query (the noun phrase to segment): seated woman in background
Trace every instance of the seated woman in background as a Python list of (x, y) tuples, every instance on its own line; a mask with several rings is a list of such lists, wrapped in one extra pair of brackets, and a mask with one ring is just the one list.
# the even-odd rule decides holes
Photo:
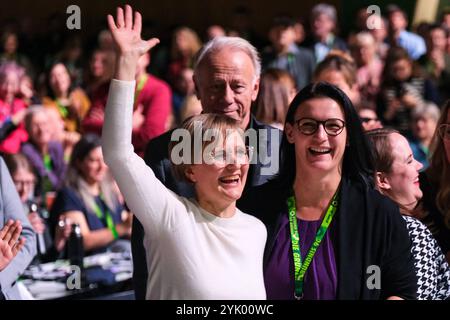
[(29, 109), (25, 119), (25, 127), (30, 137), (29, 141), (22, 146), (22, 152), (28, 159), (36, 172), (38, 179), (38, 191), (41, 195), (51, 191), (57, 191), (62, 185), (66, 169), (66, 165), (64, 161), (64, 156), (62, 144), (52, 140), (51, 129), (49, 123), (49, 118), (46, 109), (41, 106), (34, 106)]
[(75, 131), (69, 131), (65, 130), (65, 126), (64, 121), (61, 116), (58, 110), (51, 108), (47, 108), (48, 119), (50, 126), (52, 130), (52, 140), (60, 142), (62, 144), (64, 151), (64, 162), (69, 163), (72, 151), (74, 146), (81, 138), (81, 134)]
[(420, 184), (424, 194), (423, 208), (425, 209), (425, 213), (421, 215), (421, 219), (431, 230), (447, 258), (447, 260), (450, 264), (450, 101), (448, 101), (441, 111), (441, 116), (437, 124), (437, 129), (434, 135), (431, 147), (430, 167), (424, 172), (420, 173)]
[(57, 109), (64, 120), (66, 130), (71, 131), (80, 131), (80, 125), (82, 120), (90, 108), (90, 101), (82, 89), (72, 87), (70, 75), (67, 69), (63, 63), (55, 63), (50, 69), (47, 76), (47, 96), (42, 99), (42, 103), (45, 107), (49, 107)]
[(256, 101), (254, 113), (257, 120), (282, 130), (284, 126), (284, 122), (289, 105), (296, 93), (295, 81), (288, 72), (280, 69), (267, 69), (262, 75), (260, 81), (260, 90)]
[[(65, 224), (59, 223), (59, 227), (55, 230), (49, 230), (48, 212), (42, 207), (40, 199), (34, 195), (34, 190), (36, 179), (33, 169), (28, 160), (23, 154), (18, 153), (14, 155), (6, 155), (4, 159), (10, 173), (26, 214), (37, 236), (37, 255), (36, 257), (39, 262), (45, 262), (55, 260), (59, 257), (65, 246), (66, 242), (69, 237), (71, 229), (69, 223)], [(60, 220), (63, 221), (65, 217), (62, 216)], [(53, 233), (55, 236), (53, 241), (52, 237)]]
[(412, 252), (415, 259), (415, 266), (418, 279), (418, 288), (417, 295), (419, 300), (444, 300), (450, 298), (450, 268), (441, 249), (428, 228), (421, 222), (413, 216), (416, 207), (423, 194), (419, 186), (419, 171), (422, 167), (421, 163), (414, 159), (411, 149), (406, 138), (393, 129), (377, 129), (367, 133), (368, 138), (372, 141), (376, 170), (375, 179), (378, 190), (392, 199), (399, 205), (401, 213), (406, 222), (412, 243)]
[(423, 170), (427, 169), (429, 165), (429, 150), (436, 128), (437, 123), (440, 115), (440, 110), (434, 103), (426, 103), (413, 110), (412, 115), (412, 136), (408, 140), (415, 159), (423, 165)]
[(83, 238), (85, 251), (89, 254), (102, 253), (117, 240), (123, 238), (128, 239), (131, 234), (131, 214), (127, 214), (126, 219), (121, 219), (124, 208), (120, 202), (114, 188), (114, 183), (107, 173), (107, 167), (104, 162), (99, 138), (95, 135), (87, 134), (75, 145), (65, 181), (65, 185), (58, 193), (51, 211), (50, 217), (55, 226), (59, 216), (63, 215), (74, 223), (79, 224)]

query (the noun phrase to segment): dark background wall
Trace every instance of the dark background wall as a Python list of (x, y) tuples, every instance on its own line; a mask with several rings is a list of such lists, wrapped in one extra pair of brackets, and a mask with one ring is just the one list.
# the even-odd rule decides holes
[[(286, 0), (265, 1), (257, 0), (187, 0), (183, 1), (177, 0), (129, 0), (128, 2), (141, 12), (146, 20), (151, 20), (163, 29), (176, 24), (185, 24), (192, 27), (198, 31), (202, 31), (209, 25), (213, 23), (228, 25), (231, 20), (231, 12), (237, 5), (246, 5), (252, 12), (251, 22), (258, 34), (265, 36), (272, 17), (280, 13), (288, 13), (293, 16), (309, 17), (310, 8), (319, 1), (305, 0), (300, 1)], [(67, 18), (66, 9), (70, 4), (76, 4), (81, 8), (82, 16), (82, 34), (96, 32), (100, 26), (106, 26), (105, 18), (107, 13), (114, 13), (117, 6), (127, 2), (124, 1), (77, 0), (1, 0), (0, 21), (3, 22), (7, 19), (20, 19), (25, 22), (28, 17), (39, 22), (32, 28), (31, 32), (45, 31), (48, 26), (47, 17), (54, 13), (58, 13), (63, 18)], [(346, 0), (325, 1), (341, 8), (340, 2), (347, 2)]]

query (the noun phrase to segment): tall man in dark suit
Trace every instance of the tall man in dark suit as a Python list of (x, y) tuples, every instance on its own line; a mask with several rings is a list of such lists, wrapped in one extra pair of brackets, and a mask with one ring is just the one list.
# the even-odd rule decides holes
[[(254, 187), (262, 184), (278, 172), (278, 151), (281, 134), (279, 130), (260, 123), (251, 115), (251, 105), (258, 95), (261, 64), (256, 49), (244, 39), (231, 37), (220, 37), (212, 40), (205, 45), (198, 55), (194, 68), (194, 79), (197, 95), (201, 102), (204, 113), (221, 113), (239, 121), (243, 130), (247, 133), (248, 142), (255, 150), (251, 163), (244, 192), (237, 204), (241, 211), (257, 216), (258, 212), (253, 212), (251, 202), (246, 200), (246, 195)], [(187, 183), (178, 181), (172, 173), (168, 150), (168, 146), (171, 139), (172, 132), (168, 132), (151, 141), (148, 145), (144, 160), (152, 169), (157, 177), (170, 189), (181, 196), (188, 197), (194, 197), (194, 187)], [(147, 280), (148, 276), (146, 260), (146, 252), (144, 243), (148, 240), (139, 221), (135, 218), (133, 222), (132, 243), (134, 270), (133, 278), (135, 289), (136, 299), (144, 299), (146, 295)]]

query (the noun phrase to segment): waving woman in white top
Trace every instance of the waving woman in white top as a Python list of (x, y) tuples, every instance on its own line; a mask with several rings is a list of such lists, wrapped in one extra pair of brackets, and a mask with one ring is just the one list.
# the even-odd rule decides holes
[[(195, 184), (196, 199), (187, 199), (179, 196), (167, 189), (155, 176), (153, 172), (133, 150), (131, 138), (136, 65), (139, 57), (158, 43), (157, 39), (141, 40), (141, 15), (137, 12), (133, 15), (131, 7), (126, 5), (125, 11), (118, 7), (116, 20), (108, 15), (108, 23), (117, 47), (118, 55), (115, 78), (110, 87), (102, 138), (104, 157), (114, 176), (131, 210), (139, 219), (148, 235), (144, 244), (148, 251), (147, 262), (149, 276), (146, 299), (266, 299), (263, 277), (263, 254), (266, 238), (266, 230), (262, 222), (236, 209), (236, 200), (240, 198), (246, 181), (249, 159), (243, 138), (237, 131), (238, 125), (234, 120), (218, 115), (201, 115), (190, 120), (183, 127), (193, 136), (196, 125), (202, 124), (201, 135), (208, 129), (213, 129), (217, 133), (234, 132), (229, 136), (200, 144), (200, 151), (193, 147), (194, 154), (183, 158), (184, 163), (174, 166), (180, 176)], [(191, 162), (200, 156), (201, 162)]]

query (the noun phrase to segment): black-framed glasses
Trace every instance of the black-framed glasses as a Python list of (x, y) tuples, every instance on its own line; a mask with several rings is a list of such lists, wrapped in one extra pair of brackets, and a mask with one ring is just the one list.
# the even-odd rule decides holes
[(442, 124), (438, 127), (438, 131), (439, 135), (442, 139), (449, 140), (450, 140), (450, 124)]
[(337, 136), (342, 132), (345, 127), (345, 123), (343, 120), (335, 118), (328, 119), (323, 121), (319, 121), (314, 119), (308, 118), (302, 118), (295, 121), (300, 132), (305, 135), (313, 135), (318, 129), (320, 124), (323, 126), (326, 133), (330, 136)]

